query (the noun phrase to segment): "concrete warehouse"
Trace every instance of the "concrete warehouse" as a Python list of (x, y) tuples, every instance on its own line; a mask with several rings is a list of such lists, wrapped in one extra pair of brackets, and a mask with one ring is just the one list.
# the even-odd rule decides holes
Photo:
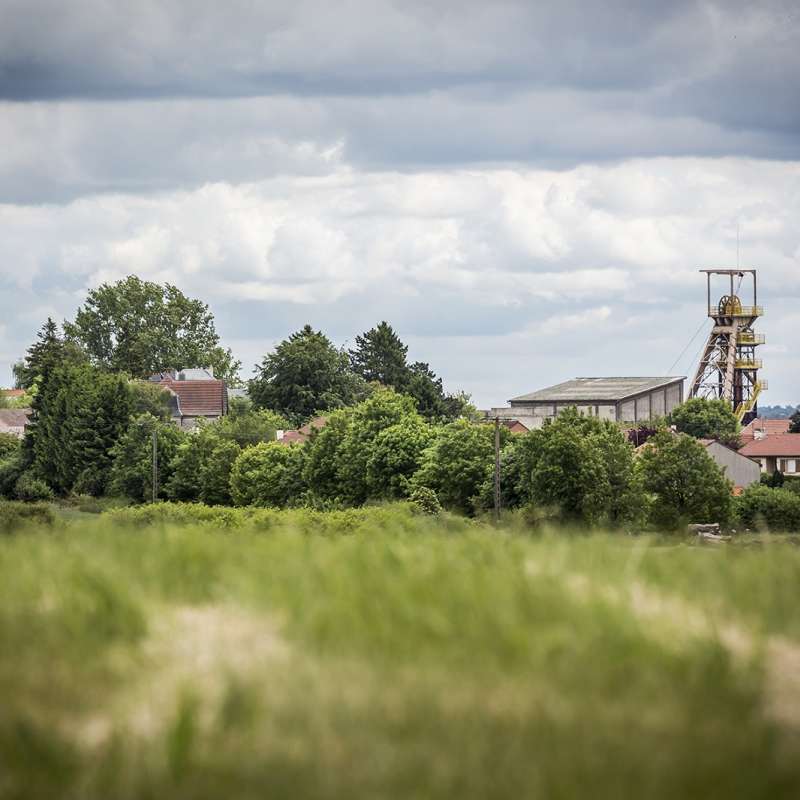
[(684, 376), (668, 376), (664, 377), (581, 377), (511, 399), (507, 408), (492, 408), (490, 416), (518, 420), (530, 429), (541, 427), (545, 419), (553, 418), (563, 409), (574, 406), (583, 414), (617, 422), (641, 422), (664, 416), (683, 401), (683, 388)]

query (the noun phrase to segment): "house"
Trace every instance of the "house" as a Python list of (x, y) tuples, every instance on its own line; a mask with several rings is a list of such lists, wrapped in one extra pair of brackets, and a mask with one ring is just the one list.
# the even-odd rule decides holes
[(788, 433), (791, 422), (791, 419), (768, 419), (760, 417), (754, 419), (747, 425), (742, 430), (740, 437), (743, 443), (745, 443), (771, 435)]
[(740, 453), (758, 462), (762, 471), (769, 474), (778, 471), (788, 475), (795, 475), (800, 474), (800, 433), (786, 433), (770, 434), (747, 441), (740, 449)]
[(22, 408), (20, 409), (0, 409), (0, 433), (9, 433), (21, 438), (23, 437), (26, 429), (31, 412), (30, 408)]
[[(698, 439), (699, 443), (705, 448), (707, 453), (717, 465), (723, 469), (726, 478), (734, 484), (734, 494), (739, 494), (741, 490), (752, 484), (760, 481), (761, 469), (758, 463), (742, 454), (740, 450), (738, 451), (714, 439)], [(655, 445), (649, 438), (645, 443), (635, 448), (635, 454), (641, 454), (647, 448)], [(689, 436), (672, 430), (672, 436)]]
[(322, 429), (327, 423), (327, 418), (324, 416), (318, 416), (313, 419), (297, 430), (277, 430), (277, 440), (284, 444), (302, 444), (306, 442), (314, 429)]
[(733, 482), (735, 489), (743, 489), (754, 483), (759, 483), (761, 475), (761, 468), (759, 463), (742, 454), (741, 450), (738, 451), (714, 439), (699, 439), (700, 443), (705, 447), (708, 454), (724, 471), (727, 478)]
[(26, 393), (24, 389), (0, 389), (0, 394), (8, 398), (17, 399), (24, 396)]
[(506, 416), (498, 414), (493, 414), (488, 410), (484, 410), (480, 412), (483, 417), (483, 422), (490, 424), (494, 424), (495, 419), (499, 417), (500, 424), (508, 429), (511, 433), (527, 433), (530, 429), (518, 419), (510, 416)]
[(214, 378), (212, 370), (200, 369), (188, 369), (180, 371), (170, 370), (152, 375), (148, 380), (161, 386), (171, 394), (172, 419), (180, 428), (192, 429), (198, 420), (217, 420), (228, 413), (228, 394), (225, 382)]
[(540, 428), (546, 419), (552, 419), (567, 407), (576, 407), (580, 413), (606, 420), (621, 422), (639, 422), (665, 416), (683, 401), (683, 388), (684, 376), (666, 376), (662, 377), (581, 377), (511, 399), (507, 408), (490, 409), (489, 417), (499, 416), (503, 419), (515, 419), (528, 429)]

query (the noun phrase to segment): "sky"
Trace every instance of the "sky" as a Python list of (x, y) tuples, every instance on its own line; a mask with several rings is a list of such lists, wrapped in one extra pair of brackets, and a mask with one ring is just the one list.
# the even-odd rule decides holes
[(770, 387), (763, 403), (800, 403), (800, 8), (797, 0), (687, 0), (589, 3), (450, 0), (296, 0), (292, 3), (242, 0), (136, 0), (0, 0), (0, 385), (11, 382), (11, 369), (46, 318), (71, 319), (90, 288), (131, 275), (171, 284), (211, 305), (223, 341), (243, 362), (244, 378), (276, 343), (309, 322), (341, 346), (385, 318), (408, 345), (411, 359), (428, 361), (450, 391), (466, 390), (482, 408), (578, 375), (692, 375), (708, 328), (704, 268), (756, 268), (767, 344), (759, 348)]

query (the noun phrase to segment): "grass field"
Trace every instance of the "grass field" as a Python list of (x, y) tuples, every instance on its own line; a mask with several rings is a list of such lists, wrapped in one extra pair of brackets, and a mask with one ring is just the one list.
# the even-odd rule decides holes
[(787, 537), (702, 546), (685, 540), (560, 533), (526, 535), (514, 526), (498, 530), (462, 519), (418, 517), (402, 506), (338, 515), (271, 514), (269, 523), (184, 525), (86, 515), (55, 525), (0, 535), (0, 798), (593, 798), (777, 798), (800, 797), (800, 552)]

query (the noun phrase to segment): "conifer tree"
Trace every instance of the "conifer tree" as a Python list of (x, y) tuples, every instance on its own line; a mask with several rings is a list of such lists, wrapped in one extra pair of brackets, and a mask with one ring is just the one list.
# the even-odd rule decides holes
[(368, 391), (365, 382), (350, 370), (346, 354), (339, 351), (321, 331), (314, 331), (309, 324), (281, 343), (263, 359), (256, 376), (249, 384), (249, 394), (256, 409), (269, 409), (283, 415), (294, 424), (300, 425), (315, 413), (345, 406), (362, 399)]
[(361, 335), (356, 335), (356, 347), (349, 351), (351, 368), (368, 382), (376, 381), (401, 392), (409, 380), (409, 370), (406, 362), (407, 346), (402, 342), (393, 329), (386, 321), (381, 321), (377, 326)]

